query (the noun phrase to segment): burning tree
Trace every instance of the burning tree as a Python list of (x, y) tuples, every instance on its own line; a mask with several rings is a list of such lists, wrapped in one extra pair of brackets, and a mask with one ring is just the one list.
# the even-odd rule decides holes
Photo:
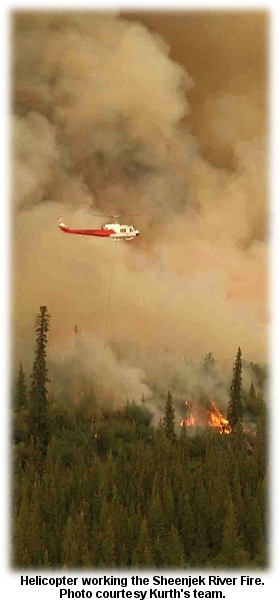
[(241, 395), (242, 381), (242, 354), (239, 346), (237, 353), (234, 365), (233, 372), (233, 376), (230, 391), (230, 399), (228, 405), (227, 419), (230, 425), (231, 429), (234, 429), (238, 421), (243, 421), (243, 407)]
[(231, 431), (231, 427), (228, 419), (226, 419), (218, 408), (212, 400), (211, 405), (211, 410), (207, 411), (208, 415), (208, 425), (210, 426), (219, 428), (220, 433), (229, 434)]
[[(187, 419), (183, 419), (180, 426), (184, 425), (190, 427), (194, 426), (211, 427), (215, 427), (222, 434), (228, 434), (231, 432), (231, 428), (227, 419), (223, 416), (221, 412), (216, 405), (214, 401), (211, 401), (209, 407), (210, 408), (202, 407), (196, 409), (196, 414), (190, 413)], [(186, 405), (188, 406), (189, 402), (187, 400)]]

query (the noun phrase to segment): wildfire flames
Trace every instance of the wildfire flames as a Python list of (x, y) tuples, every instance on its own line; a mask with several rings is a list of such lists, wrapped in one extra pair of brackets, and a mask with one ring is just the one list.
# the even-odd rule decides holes
[(203, 409), (203, 414), (200, 410), (200, 414), (195, 417), (192, 412), (187, 419), (183, 419), (180, 424), (182, 426), (209, 426), (219, 428), (219, 434), (227, 434), (231, 433), (231, 429), (228, 421), (222, 414), (218, 408), (212, 400), (211, 403), (211, 410)]
[[(211, 401), (211, 410), (204, 407), (196, 407), (195, 411), (190, 413), (187, 419), (182, 419), (179, 425), (182, 426), (184, 425), (188, 427), (195, 426), (205, 427), (207, 426), (214, 427), (218, 429), (220, 434), (231, 434), (231, 428), (227, 419), (223, 415), (216, 405), (214, 401)], [(86, 394), (86, 390), (82, 389), (73, 397), (75, 404), (79, 404), (84, 398)], [(186, 406), (189, 406), (189, 401), (186, 401)], [(192, 406), (190, 402), (189, 411)]]

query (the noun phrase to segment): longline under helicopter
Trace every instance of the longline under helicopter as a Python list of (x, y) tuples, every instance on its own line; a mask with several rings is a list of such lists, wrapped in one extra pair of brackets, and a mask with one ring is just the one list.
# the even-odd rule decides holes
[[(121, 224), (117, 222), (119, 215), (112, 217), (115, 222), (102, 225), (100, 229), (72, 229), (68, 227), (63, 223), (62, 218), (59, 219), (59, 226), (62, 231), (66, 233), (110, 238), (116, 241), (121, 240), (131, 240), (135, 238), (140, 234), (139, 230), (135, 230), (133, 226)], [(107, 310), (105, 333), (105, 340), (106, 339), (109, 317), (113, 277), (115, 265), (115, 250), (114, 248), (113, 262), (110, 279), (110, 285), (109, 298)], [(103, 367), (105, 350), (106, 341), (104, 342), (101, 364), (101, 371)], [(137, 215), (129, 215), (132, 216), (140, 216), (139, 214)], [(94, 215), (100, 217), (101, 215)]]
[(115, 222), (107, 224), (102, 225), (100, 229), (71, 229), (65, 225), (61, 218), (59, 221), (59, 226), (62, 231), (66, 233), (94, 236), (101, 237), (106, 237), (111, 238), (114, 240), (124, 240), (128, 241), (133, 239), (140, 235), (139, 230), (135, 230), (132, 225), (127, 225), (121, 224), (117, 222), (118, 216), (114, 216)]

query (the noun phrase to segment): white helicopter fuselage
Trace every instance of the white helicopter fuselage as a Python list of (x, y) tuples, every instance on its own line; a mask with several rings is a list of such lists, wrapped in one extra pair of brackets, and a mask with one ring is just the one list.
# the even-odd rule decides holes
[(109, 237), (115, 240), (131, 240), (138, 236), (139, 236), (139, 231), (134, 229), (133, 226), (129, 225), (124, 225), (117, 223), (110, 223), (112, 224), (107, 224), (102, 226), (101, 229), (110, 231)]

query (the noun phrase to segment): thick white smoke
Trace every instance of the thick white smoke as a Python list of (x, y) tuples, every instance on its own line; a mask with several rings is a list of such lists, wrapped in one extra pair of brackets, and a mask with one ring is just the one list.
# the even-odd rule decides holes
[[(94, 348), (106, 346), (104, 365), (106, 377), (94, 379), (104, 396), (119, 401), (164, 393), (173, 384), (179, 394), (179, 379), (185, 376), (183, 359), (199, 361), (211, 350), (218, 361), (227, 361), (231, 368), (239, 344), (246, 360), (265, 362), (267, 351), (267, 309), (266, 305), (267, 233), (266, 128), (260, 126), (264, 110), (259, 99), (262, 81), (251, 74), (247, 89), (241, 93), (231, 73), (222, 72), (223, 87), (208, 93), (209, 79), (201, 66), (194, 81), (198, 58), (190, 50), (186, 68), (170, 58), (170, 48), (164, 39), (148, 30), (143, 24), (105, 13), (26, 13), (13, 14), (12, 63), (13, 137), (12, 142), (12, 185), (14, 214), (13, 271), (14, 362), (32, 354), (32, 324), (39, 305), (46, 304), (51, 315), (50, 351), (58, 362), (57, 349), (72, 340), (75, 322), (84, 335), (84, 372), (94, 372), (98, 358)], [(115, 247), (111, 241), (63, 235), (57, 227), (58, 217), (63, 215), (67, 224), (79, 227), (97, 227), (103, 222), (92, 214), (120, 214), (142, 231), (137, 241)], [(219, 69), (218, 59), (211, 49), (211, 28), (214, 22), (201, 15), (201, 36), (208, 40), (213, 72)], [(220, 43), (222, 53), (230, 42), (222, 35), (212, 40), (215, 47)], [(116, 255), (110, 298), (110, 280), (114, 251)], [(261, 53), (250, 38), (256, 61)], [(199, 99), (199, 85), (207, 84)], [(141, 217), (127, 216), (140, 213)]]

